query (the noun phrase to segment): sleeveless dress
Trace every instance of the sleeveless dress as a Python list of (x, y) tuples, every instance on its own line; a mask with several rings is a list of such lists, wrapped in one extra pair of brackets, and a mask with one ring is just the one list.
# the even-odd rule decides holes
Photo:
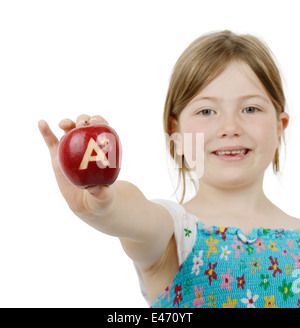
[[(152, 304), (151, 308), (288, 308), (300, 308), (300, 230), (294, 230), (254, 228), (250, 234), (246, 236), (240, 229), (233, 227), (208, 226), (199, 221), (194, 215), (187, 213), (181, 205), (171, 201), (163, 200), (154, 200), (168, 209), (174, 219), (175, 236), (180, 267), (172, 282), (167, 286)], [(143, 284), (140, 278), (141, 288), (145, 295)]]

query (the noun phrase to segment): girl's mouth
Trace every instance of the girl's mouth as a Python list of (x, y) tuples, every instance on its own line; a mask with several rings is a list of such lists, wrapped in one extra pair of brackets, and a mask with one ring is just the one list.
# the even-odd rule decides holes
[(252, 150), (247, 148), (242, 148), (244, 149), (225, 150), (220, 150), (212, 152), (212, 155), (217, 158), (224, 161), (231, 162), (240, 161), (245, 159), (249, 157), (252, 152)]

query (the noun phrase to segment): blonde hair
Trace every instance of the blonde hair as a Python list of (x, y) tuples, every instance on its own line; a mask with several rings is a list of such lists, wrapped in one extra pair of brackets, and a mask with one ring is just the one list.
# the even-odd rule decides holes
[[(171, 117), (177, 120), (185, 107), (197, 94), (200, 90), (206, 86), (217, 76), (223, 71), (230, 62), (235, 60), (245, 62), (253, 71), (261, 82), (264, 87), (276, 110), (277, 118), (285, 109), (285, 98), (280, 73), (271, 54), (271, 52), (263, 42), (254, 36), (250, 35), (238, 35), (230, 31), (226, 30), (224, 31), (211, 33), (200, 37), (190, 44), (180, 57), (175, 65), (170, 81), (169, 87), (165, 103), (164, 116), (164, 129), (169, 137), (172, 133)], [(171, 157), (178, 163), (184, 163), (179, 167), (177, 191), (182, 179), (183, 185), (183, 191), (181, 201), (182, 204), (186, 191), (186, 174), (190, 174), (188, 167), (185, 164), (184, 155), (180, 156), (176, 154), (173, 141), (169, 148)], [(279, 173), (279, 148), (277, 148), (272, 162), (274, 174)]]

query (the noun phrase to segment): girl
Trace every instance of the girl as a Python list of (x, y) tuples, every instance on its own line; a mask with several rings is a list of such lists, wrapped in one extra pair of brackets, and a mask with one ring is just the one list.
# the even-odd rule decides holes
[[(124, 250), (134, 262), (138, 273), (142, 290), (151, 307), (300, 307), (300, 221), (284, 213), (265, 196), (262, 186), (265, 171), (271, 162), (275, 173), (279, 171), (279, 148), (290, 117), (285, 111), (285, 100), (279, 72), (266, 46), (255, 37), (248, 35), (237, 35), (229, 31), (223, 31), (200, 37), (189, 46), (179, 59), (173, 71), (167, 96), (164, 115), (165, 130), (171, 141), (170, 154), (179, 166), (179, 174), (183, 182), (183, 194), (180, 204), (165, 200), (148, 201), (138, 188), (126, 181), (118, 181), (109, 187), (99, 186), (80, 190), (69, 183), (60, 170), (57, 158), (57, 149), (59, 142), (45, 121), (39, 121), (39, 128), (50, 151), (54, 172), (61, 191), (72, 211), (84, 221), (100, 231), (120, 238)], [(195, 197), (183, 204), (186, 182), (192, 171), (190, 153), (197, 151), (196, 134), (204, 134), (202, 154), (204, 166), (195, 183), (197, 190)], [(107, 122), (99, 116), (80, 115), (76, 123), (68, 119), (60, 122), (60, 127), (66, 132), (76, 127), (97, 122)], [(183, 141), (187, 134), (193, 135), (191, 149)]]

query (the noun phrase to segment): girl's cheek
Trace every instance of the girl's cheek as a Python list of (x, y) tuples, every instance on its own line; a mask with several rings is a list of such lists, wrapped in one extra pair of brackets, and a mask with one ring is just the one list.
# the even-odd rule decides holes
[(182, 130), (183, 132), (192, 133), (207, 133), (210, 131), (212, 131), (212, 128), (209, 123), (205, 124), (203, 122), (195, 121), (194, 122), (190, 122), (182, 125)]
[(277, 133), (276, 124), (272, 124), (272, 121), (259, 121), (259, 120), (248, 126), (249, 127), (248, 134), (253, 136), (258, 140), (266, 142), (267, 141), (276, 140), (277, 136)]

